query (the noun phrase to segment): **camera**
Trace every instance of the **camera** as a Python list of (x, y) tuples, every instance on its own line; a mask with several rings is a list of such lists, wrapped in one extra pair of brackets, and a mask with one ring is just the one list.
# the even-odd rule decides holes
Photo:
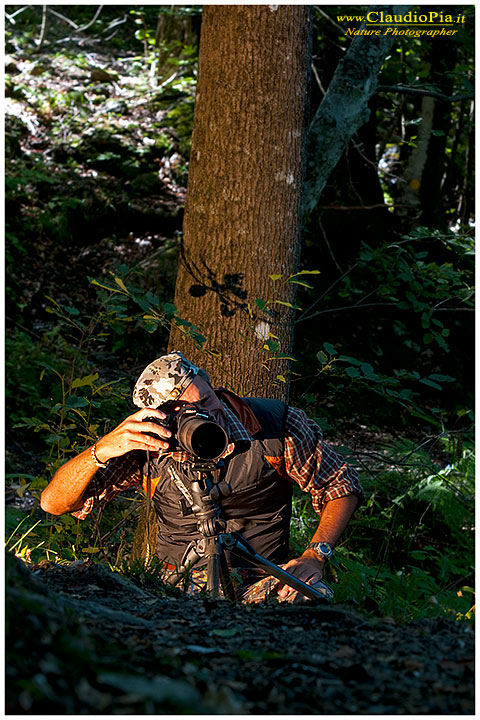
[(170, 414), (163, 421), (155, 417), (148, 417), (143, 419), (144, 422), (151, 422), (169, 429), (172, 433), (171, 438), (161, 438), (169, 442), (169, 451), (175, 451), (180, 449), (201, 460), (215, 460), (225, 452), (228, 442), (228, 437), (223, 427), (211, 419), (208, 413), (193, 407), (183, 407), (179, 412)]

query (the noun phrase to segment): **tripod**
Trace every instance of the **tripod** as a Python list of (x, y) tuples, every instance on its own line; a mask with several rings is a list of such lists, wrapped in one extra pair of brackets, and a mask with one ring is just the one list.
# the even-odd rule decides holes
[(213, 483), (213, 473), (217, 466), (214, 462), (198, 460), (190, 462), (195, 478), (191, 483), (190, 490), (192, 501), (189, 508), (184, 508), (184, 514), (194, 513), (201, 538), (193, 541), (187, 546), (177, 571), (167, 578), (168, 583), (175, 585), (203, 558), (207, 558), (207, 582), (206, 589), (215, 596), (219, 596), (221, 588), (225, 597), (229, 600), (236, 600), (235, 590), (232, 583), (224, 551), (227, 550), (257, 566), (301, 593), (310, 599), (324, 602), (333, 598), (333, 591), (324, 583), (327, 596), (289, 573), (257, 553), (251, 545), (237, 532), (226, 532), (227, 523), (222, 516), (221, 509), (217, 501), (229, 495), (232, 490), (224, 483)]

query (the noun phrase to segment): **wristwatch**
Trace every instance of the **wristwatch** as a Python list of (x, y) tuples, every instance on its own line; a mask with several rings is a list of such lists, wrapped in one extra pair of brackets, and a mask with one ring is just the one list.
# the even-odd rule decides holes
[(312, 549), (320, 556), (325, 560), (329, 560), (333, 554), (333, 550), (329, 543), (325, 542), (311, 542), (306, 549)]

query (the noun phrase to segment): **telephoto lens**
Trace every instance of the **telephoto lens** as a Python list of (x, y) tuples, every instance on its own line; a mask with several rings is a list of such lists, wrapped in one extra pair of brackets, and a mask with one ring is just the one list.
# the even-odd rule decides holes
[[(198, 410), (194, 407), (184, 407), (178, 413), (169, 415), (163, 420), (153, 417), (144, 418), (143, 422), (151, 422), (169, 429), (172, 433), (171, 438), (162, 438), (170, 443), (167, 451), (174, 451), (180, 448), (197, 459), (209, 461), (218, 459), (226, 450), (228, 443), (228, 438), (227, 434), (221, 425), (209, 419), (208, 413)], [(148, 433), (156, 437), (160, 437), (152, 433)]]
[(203, 413), (187, 414), (188, 411), (183, 411), (183, 414), (179, 414), (177, 436), (180, 446), (189, 453), (203, 460), (214, 460), (221, 456), (225, 451), (228, 443), (228, 437), (224, 429), (218, 424), (208, 419)]

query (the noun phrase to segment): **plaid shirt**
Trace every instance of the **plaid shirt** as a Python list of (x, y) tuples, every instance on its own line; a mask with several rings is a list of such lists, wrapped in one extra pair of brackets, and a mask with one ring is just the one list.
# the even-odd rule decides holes
[[(324, 443), (321, 428), (300, 409), (289, 407), (286, 416), (284, 451), (283, 457), (266, 458), (275, 468), (278, 473), (297, 483), (302, 490), (311, 494), (313, 507), (316, 513), (320, 515), (326, 502), (353, 494), (362, 499), (363, 493), (356, 471), (349, 465), (330, 447)], [(132, 451), (121, 457), (112, 459), (107, 467), (98, 470), (85, 491), (83, 508), (71, 514), (80, 519), (86, 519), (97, 503), (110, 501), (121, 492), (125, 491), (142, 482), (142, 469), (145, 458), (144, 451)], [(233, 412), (223, 402), (223, 407), (226, 419), (226, 429), (230, 441), (223, 456), (229, 455), (238, 441), (252, 441), (252, 437)], [(173, 452), (169, 455), (175, 460), (181, 461), (185, 459), (185, 453)]]

